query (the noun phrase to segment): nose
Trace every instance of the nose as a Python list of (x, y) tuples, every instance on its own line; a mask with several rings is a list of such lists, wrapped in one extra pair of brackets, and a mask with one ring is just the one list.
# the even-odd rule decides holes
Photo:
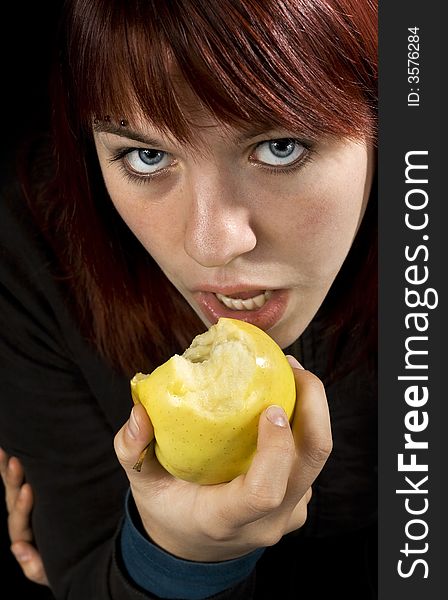
[(197, 182), (191, 181), (187, 192), (190, 196), (189, 209), (186, 222), (184, 245), (186, 253), (200, 265), (206, 267), (218, 267), (227, 265), (240, 256), (249, 252), (255, 248), (257, 239), (251, 223), (250, 208), (247, 203), (239, 200), (242, 196), (241, 191), (238, 196), (238, 185), (230, 184), (222, 174), (204, 181), (204, 177)]

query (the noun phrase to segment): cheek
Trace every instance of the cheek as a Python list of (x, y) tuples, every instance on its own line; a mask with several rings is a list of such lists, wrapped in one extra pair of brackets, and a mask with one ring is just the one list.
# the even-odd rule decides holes
[(316, 191), (311, 190), (308, 199), (305, 195), (304, 202), (309, 205), (303, 211), (303, 219), (298, 224), (302, 235), (309, 239), (313, 239), (322, 243), (328, 243), (345, 244), (352, 241), (363, 215), (365, 206), (363, 198), (362, 187), (353, 184), (349, 187), (345, 185), (340, 186), (334, 185), (330, 187), (319, 187)]
[(179, 214), (172, 208), (177, 204), (162, 201), (166, 194), (163, 185), (157, 185), (157, 194), (153, 194), (154, 186), (149, 191), (148, 184), (142, 184), (138, 186), (132, 186), (119, 174), (106, 167), (102, 169), (104, 181), (110, 198), (115, 208), (125, 223), (148, 252), (157, 260), (159, 255), (166, 255), (168, 247), (172, 250), (178, 235)]
[(178, 220), (175, 215), (171, 215), (169, 211), (157, 210), (151, 210), (151, 208), (131, 209), (125, 204), (121, 213), (123, 219), (146, 250), (162, 268), (167, 267), (173, 258), (177, 253), (178, 247), (179, 233), (177, 229)]
[(353, 177), (341, 179), (337, 178), (330, 179), (326, 182), (318, 181), (302, 187), (300, 194), (288, 197), (289, 207), (293, 206), (293, 215), (289, 214), (283, 218), (288, 224), (284, 236), (290, 255), (294, 257), (295, 263), (300, 265), (304, 279), (315, 282), (319, 280), (324, 281), (334, 278), (341, 266), (351, 246), (365, 210), (367, 195), (365, 191), (365, 178), (361, 174), (353, 173)]

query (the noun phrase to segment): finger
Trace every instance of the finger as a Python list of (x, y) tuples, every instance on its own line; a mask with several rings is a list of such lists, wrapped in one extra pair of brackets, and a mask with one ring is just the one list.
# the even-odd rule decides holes
[(33, 542), (33, 535), (31, 527), (31, 512), (33, 505), (33, 497), (31, 485), (25, 483), (21, 488), (15, 503), (8, 515), (8, 530), (10, 539), (13, 544), (17, 542)]
[(307, 493), (297, 504), (292, 512), (289, 517), (286, 525), (284, 529), (284, 534), (300, 529), (305, 524), (308, 514), (308, 508)]
[(24, 478), (24, 471), (21, 462), (15, 457), (10, 457), (8, 463), (5, 473), (4, 481), (5, 489), (5, 497), (8, 513), (12, 510), (19, 494)]
[(9, 459), (9, 455), (2, 449), (4, 448), (0, 448), (0, 475), (4, 481), (4, 478), (7, 466)]
[(312, 497), (312, 487), (310, 487), (307, 491), (305, 495), (305, 497), (307, 504), (309, 503)]
[(286, 357), (292, 369), (293, 368), (294, 369), (295, 368), (303, 370), (304, 368), (298, 360), (292, 355), (288, 354)]
[[(129, 478), (135, 477), (135, 471), (134, 466), (142, 459), (142, 454), (154, 438), (154, 434), (152, 425), (144, 407), (140, 404), (136, 404), (132, 409), (129, 419), (118, 432), (114, 439), (114, 446), (118, 459), (125, 470)], [(150, 461), (150, 455), (145, 459), (145, 468)]]
[(332, 450), (332, 439), (330, 418), (327, 400), (323, 384), (315, 375), (308, 371), (297, 368), (293, 368), (296, 384), (296, 391), (297, 395), (292, 428), (295, 440), (298, 458), (295, 470), (295, 476), (291, 478), (289, 491), (298, 499), (302, 497), (310, 487), (322, 469)]
[(272, 405), (263, 412), (259, 421), (257, 449), (248, 472), (243, 478), (238, 478), (228, 486), (226, 491), (230, 495), (230, 502), (237, 505), (231, 513), (238, 516), (238, 522), (235, 522), (235, 526), (241, 526), (259, 519), (277, 508), (282, 504), (287, 488), (289, 475), (295, 456), (295, 448), (294, 441), (287, 416), (280, 406)]
[(48, 586), (49, 584), (41, 557), (35, 547), (28, 543), (22, 542), (18, 542), (11, 545), (11, 551), (22, 569), (23, 573), (27, 578), (35, 583)]

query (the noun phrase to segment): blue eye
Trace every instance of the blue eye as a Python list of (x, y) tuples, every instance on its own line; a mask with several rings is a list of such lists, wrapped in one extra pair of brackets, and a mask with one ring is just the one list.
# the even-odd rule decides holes
[(298, 160), (307, 150), (299, 141), (291, 138), (281, 138), (267, 141), (260, 143), (256, 148), (252, 156), (259, 162), (272, 166), (286, 166), (291, 164)]
[(172, 159), (168, 153), (154, 149), (133, 149), (126, 154), (124, 158), (125, 161), (133, 172), (138, 174), (145, 175), (151, 174), (170, 165), (172, 163)]

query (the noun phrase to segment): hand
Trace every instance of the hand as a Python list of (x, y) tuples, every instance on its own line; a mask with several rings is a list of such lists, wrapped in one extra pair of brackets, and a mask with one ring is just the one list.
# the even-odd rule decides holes
[[(257, 451), (248, 472), (225, 484), (202, 486), (174, 478), (158, 463), (153, 452), (149, 451), (139, 472), (132, 468), (141, 453), (154, 437), (151, 423), (144, 408), (140, 405), (134, 406), (129, 420), (115, 436), (115, 451), (129, 479), (133, 496), (145, 530), (154, 543), (176, 556), (193, 561), (222, 561), (242, 556), (257, 548), (273, 545), (285, 534), (302, 526), (307, 518), (307, 504), (311, 496), (311, 485), (321, 470), (331, 451), (332, 443), (329, 414), (325, 392), (321, 381), (311, 373), (300, 368), (294, 368), (297, 396), (294, 422), (291, 429), (281, 407), (269, 407), (260, 417)], [(287, 421), (282, 425), (274, 424), (271, 418), (282, 414)]]
[(11, 542), (11, 550), (26, 577), (33, 582), (42, 585), (49, 585), (44, 566), (40, 555), (33, 543), (33, 534), (31, 528), (31, 513), (33, 505), (33, 497), (31, 485), (24, 482), (24, 472), (20, 461), (15, 457), (10, 457), (0, 448), (0, 472), (5, 489), (5, 497), (8, 516), (8, 530)]

